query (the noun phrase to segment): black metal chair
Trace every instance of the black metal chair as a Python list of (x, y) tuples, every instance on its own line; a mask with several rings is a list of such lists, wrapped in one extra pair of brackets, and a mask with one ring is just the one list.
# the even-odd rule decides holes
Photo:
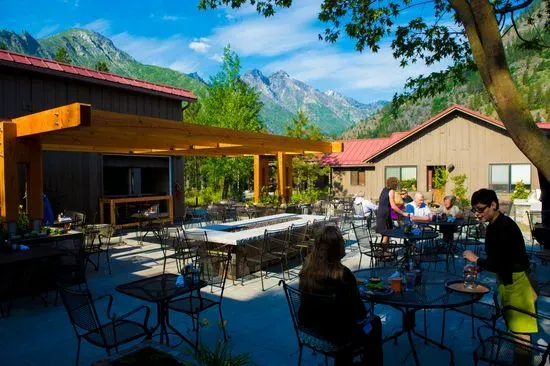
[[(254, 265), (254, 268), (259, 267), (262, 290), (265, 292), (263, 271), (265, 275), (267, 278), (267, 267), (276, 263), (280, 263), (282, 275), (284, 280), (284, 262), (289, 244), (288, 235), (289, 229), (279, 230), (268, 230), (266, 229), (264, 233), (264, 239), (257, 242), (245, 244), (245, 257), (244, 259), (248, 266)], [(244, 276), (241, 276), (241, 284), (244, 284)]]
[(307, 222), (303, 224), (294, 224), (290, 227), (289, 236), (289, 243), (290, 247), (294, 249), (295, 251), (299, 253), (302, 264), (304, 263), (304, 258), (303, 253), (304, 249), (308, 254), (310, 246), (307, 235), (308, 233), (308, 228), (309, 226)]
[[(59, 292), (76, 335), (78, 343), (77, 347), (76, 364), (78, 366), (81, 344), (81, 340), (83, 339), (98, 347), (104, 348), (109, 356), (111, 355), (111, 350), (114, 349), (118, 352), (119, 346), (143, 337), (150, 339), (151, 333), (147, 326), (150, 313), (150, 308), (144, 305), (137, 308), (120, 316), (110, 312), (113, 301), (112, 295), (106, 295), (98, 297), (94, 299), (88, 290), (77, 290), (62, 286), (59, 286)], [(110, 320), (101, 324), (95, 305), (98, 301), (108, 299), (107, 311), (106, 316)], [(142, 323), (129, 318), (137, 313), (144, 309), (145, 315)]]
[(323, 306), (331, 307), (329, 305), (337, 300), (335, 295), (323, 295), (308, 293), (299, 290), (289, 286), (284, 280), (280, 280), (279, 286), (283, 286), (291, 317), (296, 334), (299, 347), (299, 354), (298, 365), (301, 365), (302, 360), (303, 348), (305, 346), (325, 356), (325, 365), (328, 365), (328, 357), (334, 357), (343, 352), (347, 351), (351, 351), (351, 353), (356, 354), (362, 351), (362, 346), (357, 344), (351, 343), (342, 345), (336, 344), (314, 331), (301, 324), (299, 314), (300, 304), (305, 301)]
[(370, 258), (370, 267), (378, 266), (381, 261), (385, 265), (388, 263), (395, 261), (397, 257), (396, 253), (397, 243), (395, 242), (388, 243), (388, 244), (385, 248), (382, 244), (378, 242), (378, 238), (372, 236), (370, 229), (366, 226), (357, 226), (352, 222), (352, 228), (359, 247), (360, 255), (358, 270), (361, 268), (362, 257), (364, 255)]
[(478, 255), (482, 252), (481, 251), (484, 246), (484, 242), (479, 239), (485, 239), (485, 231), (486, 229), (484, 223), (477, 223), (476, 217), (468, 216), (464, 219), (464, 223), (459, 232), (458, 238), (454, 240), (455, 247), (462, 251), (469, 249)]
[(180, 312), (189, 315), (192, 320), (193, 328), (195, 331), (195, 350), (198, 351), (199, 338), (201, 325), (199, 319), (201, 313), (213, 307), (218, 307), (220, 318), (219, 325), (223, 332), (224, 341), (227, 341), (226, 325), (222, 313), (222, 306), (223, 296), (231, 258), (231, 253), (209, 252), (206, 247), (201, 247), (197, 262), (199, 265), (201, 273), (201, 279), (207, 282), (212, 294), (216, 288), (218, 297), (208, 296), (203, 296), (200, 290), (196, 294), (174, 299), (168, 304), (168, 308), (173, 311)]
[[(100, 265), (101, 254), (105, 254), (106, 260), (110, 274), (111, 274), (110, 257), (110, 253), (111, 237), (114, 235), (115, 229), (114, 225), (110, 225), (104, 233), (99, 229), (94, 226), (89, 226), (85, 228), (85, 241), (86, 263), (91, 263), (98, 272)], [(93, 262), (92, 255), (97, 255), (97, 262)]]
[[(515, 334), (507, 330), (499, 329), (495, 327), (480, 326), (477, 331), (480, 344), (473, 352), (474, 364), (477, 365), (481, 361), (491, 364), (498, 365), (515, 365), (514, 356), (514, 352), (517, 350), (525, 354), (530, 358), (529, 364), (541, 366), (548, 365), (550, 352), (549, 346), (550, 342), (548, 334), (543, 327), (542, 321), (547, 324), (550, 320), (549, 316), (541, 314), (534, 314), (517, 308), (512, 306), (505, 306), (502, 310), (503, 315), (510, 311), (519, 312), (536, 319), (539, 323), (539, 332), (532, 335), (531, 341), (529, 342), (519, 337)], [(482, 333), (483, 329), (490, 331), (491, 335), (484, 337)]]
[(443, 315), (441, 339), (441, 343), (444, 344), (446, 317), (447, 312), (454, 311), (471, 317), (471, 326), (472, 338), (475, 338), (475, 319), (479, 320), (489, 325), (494, 328), (498, 319), (501, 315), (501, 312), (498, 300), (498, 296), (496, 292), (493, 292), (493, 303), (483, 302), (479, 301), (471, 304), (449, 309), (443, 309)]

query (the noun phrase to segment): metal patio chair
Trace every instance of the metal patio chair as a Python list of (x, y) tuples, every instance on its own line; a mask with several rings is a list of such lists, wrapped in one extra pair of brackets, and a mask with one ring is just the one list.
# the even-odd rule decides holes
[[(112, 295), (106, 295), (94, 298), (88, 290), (75, 290), (60, 285), (59, 292), (73, 328), (77, 337), (78, 345), (77, 343), (76, 365), (78, 366), (82, 339), (98, 347), (104, 348), (109, 356), (111, 355), (111, 350), (114, 349), (118, 352), (119, 346), (143, 337), (149, 339), (151, 338), (151, 333), (147, 325), (150, 313), (150, 308), (144, 305), (138, 307), (131, 311), (119, 316), (111, 312), (113, 300)], [(110, 320), (106, 322), (101, 322), (96, 309), (96, 303), (101, 300), (108, 300), (106, 316)], [(129, 318), (142, 310), (144, 311), (144, 315), (143, 322), (138, 322)]]

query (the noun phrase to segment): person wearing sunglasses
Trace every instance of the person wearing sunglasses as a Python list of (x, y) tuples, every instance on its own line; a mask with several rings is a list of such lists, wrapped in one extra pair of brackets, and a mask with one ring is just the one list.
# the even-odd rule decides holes
[[(500, 298), (503, 306), (512, 306), (531, 313), (535, 313), (536, 294), (530, 278), (530, 266), (522, 233), (517, 224), (509, 217), (499, 211), (499, 201), (495, 192), (487, 189), (481, 189), (473, 193), (471, 200), (472, 210), (479, 221), (489, 223), (486, 231), (485, 246), (486, 258), (480, 258), (470, 250), (466, 250), (463, 254), (464, 258), (477, 264), (481, 269), (496, 273)], [(504, 315), (508, 328), (529, 343), (531, 334), (536, 333), (538, 329), (536, 319), (525, 314), (515, 311), (507, 311)], [(529, 364), (530, 355), (524, 351), (520, 347), (516, 347), (514, 354), (514, 365)]]

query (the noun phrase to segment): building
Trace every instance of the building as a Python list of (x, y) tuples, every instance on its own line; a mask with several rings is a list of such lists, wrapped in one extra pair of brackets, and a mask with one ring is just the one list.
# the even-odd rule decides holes
[[(406, 132), (397, 132), (386, 138), (360, 139), (343, 141), (344, 149), (342, 153), (335, 153), (323, 156), (322, 161), (331, 166), (333, 188), (337, 194), (345, 195), (362, 194), (366, 197), (377, 199), (387, 177), (394, 176), (400, 179), (415, 183), (417, 190), (424, 192), (428, 201), (432, 200), (432, 179), (436, 168), (443, 167), (450, 171), (449, 177), (464, 174), (468, 177), (465, 183), (469, 194), (482, 187), (486, 187), (496, 190), (503, 199), (507, 199), (514, 188), (517, 181), (521, 180), (530, 190), (540, 188), (536, 169), (527, 158), (516, 146), (507, 133), (502, 122), (459, 105), (453, 105), (430, 119)], [(449, 178), (445, 190), (449, 194), (453, 188), (453, 181)], [(539, 127), (550, 130), (550, 123), (539, 123)]]

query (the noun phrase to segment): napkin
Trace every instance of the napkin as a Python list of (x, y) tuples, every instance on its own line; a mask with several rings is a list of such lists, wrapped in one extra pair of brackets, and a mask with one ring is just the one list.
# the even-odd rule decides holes
[(395, 271), (393, 274), (388, 277), (388, 279), (397, 278), (397, 277), (401, 277), (401, 273), (399, 271)]
[(421, 229), (417, 228), (415, 228), (410, 231), (415, 235), (420, 235), (421, 233)]
[(30, 249), (28, 246), (21, 244), (19, 246), (19, 250), (22, 251), (26, 251)]
[(181, 274), (177, 276), (176, 281), (176, 285), (177, 287), (181, 287), (185, 286), (185, 283), (184, 278)]
[(451, 223), (455, 222), (455, 217), (453, 216), (448, 216), (447, 218), (447, 222)]

